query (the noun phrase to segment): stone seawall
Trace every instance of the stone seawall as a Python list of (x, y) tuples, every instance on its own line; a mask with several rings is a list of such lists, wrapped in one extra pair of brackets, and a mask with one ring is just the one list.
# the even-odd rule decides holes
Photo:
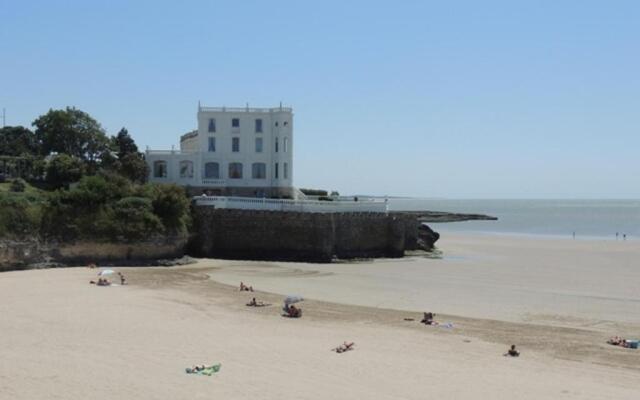
[(249, 210), (216, 209), (209, 206), (195, 206), (196, 233), (190, 250), (195, 256), (241, 259), (280, 260), (328, 262), (335, 258), (403, 257), (406, 245), (407, 232), (418, 231), (415, 217), (408, 218), (377, 213), (308, 213)]
[(83, 265), (91, 262), (100, 264), (137, 265), (154, 262), (159, 259), (178, 258), (183, 256), (187, 240), (187, 236), (179, 238), (170, 238), (131, 243), (111, 243), (91, 241), (80, 241), (68, 243), (43, 243), (36, 239), (11, 240), (5, 239), (0, 240), (0, 271), (34, 268), (40, 265), (48, 266), (53, 264), (74, 265)]

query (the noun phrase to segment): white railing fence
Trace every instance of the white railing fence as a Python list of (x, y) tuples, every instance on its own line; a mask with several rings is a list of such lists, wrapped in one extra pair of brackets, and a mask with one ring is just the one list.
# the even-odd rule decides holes
[(276, 199), (260, 198), (238, 197), (208, 196), (194, 196), (195, 203), (200, 206), (213, 206), (217, 208), (228, 209), (262, 210), (273, 211), (305, 212), (312, 213), (330, 213), (361, 212), (384, 213), (388, 212), (387, 202), (382, 200), (361, 202), (357, 201), (331, 201)]

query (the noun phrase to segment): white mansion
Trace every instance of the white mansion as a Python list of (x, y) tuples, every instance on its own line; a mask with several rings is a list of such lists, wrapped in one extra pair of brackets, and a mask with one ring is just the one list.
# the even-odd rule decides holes
[(204, 194), (223, 196), (266, 197), (291, 197), (295, 194), (292, 186), (293, 170), (292, 158), (293, 142), (293, 116), (291, 108), (253, 108), (203, 107), (199, 105), (197, 115), (198, 129), (181, 136), (180, 141), (180, 150), (159, 151), (146, 150), (146, 158), (150, 171), (149, 181), (172, 183), (187, 187), (192, 195)]

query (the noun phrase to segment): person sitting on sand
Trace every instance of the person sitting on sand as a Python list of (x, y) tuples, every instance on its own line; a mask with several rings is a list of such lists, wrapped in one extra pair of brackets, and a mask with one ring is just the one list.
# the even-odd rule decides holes
[(516, 346), (515, 345), (511, 345), (510, 349), (503, 355), (506, 356), (517, 357), (520, 355), (519, 351), (516, 350)]
[(250, 302), (245, 305), (247, 306), (258, 307), (262, 307), (267, 305), (264, 302), (260, 301), (256, 301), (256, 300), (255, 296)]
[(253, 290), (252, 286), (249, 286), (245, 285), (241, 280), (240, 285), (240, 291), (249, 291), (253, 292)]
[(287, 310), (288, 314), (287, 316), (291, 318), (300, 318), (302, 314), (302, 310), (298, 308), (293, 305), (290, 305)]
[(346, 341), (341, 345), (339, 346), (334, 349), (332, 349), (338, 353), (342, 353), (348, 351), (353, 350), (353, 346), (356, 344), (354, 342), (348, 343)]
[(435, 314), (431, 312), (424, 312), (424, 316), (422, 320), (420, 322), (425, 324), (428, 325), (432, 325), (437, 324), (434, 320)]
[(97, 283), (98, 286), (108, 286), (112, 284), (107, 280), (109, 279), (103, 278), (99, 278), (98, 282)]

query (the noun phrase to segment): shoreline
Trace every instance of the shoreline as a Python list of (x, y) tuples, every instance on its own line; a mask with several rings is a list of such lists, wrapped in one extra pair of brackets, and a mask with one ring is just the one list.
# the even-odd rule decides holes
[[(577, 233), (575, 239), (571, 233), (565, 234), (524, 233), (520, 232), (500, 231), (476, 230), (465, 230), (447, 229), (445, 226), (451, 222), (433, 223), (432, 229), (442, 234), (450, 235), (486, 236), (490, 237), (519, 238), (535, 240), (568, 240), (591, 241), (634, 242), (640, 239), (635, 236), (628, 236), (625, 241), (622, 238), (616, 239), (615, 235), (581, 235)], [(458, 221), (451, 221), (454, 223)]]

